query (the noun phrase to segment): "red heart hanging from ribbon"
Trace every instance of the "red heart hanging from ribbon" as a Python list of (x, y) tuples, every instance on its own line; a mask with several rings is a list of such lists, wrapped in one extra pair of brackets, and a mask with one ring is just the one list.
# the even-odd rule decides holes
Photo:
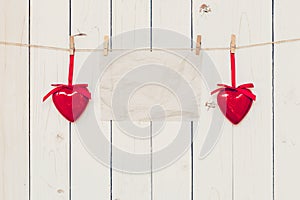
[(43, 99), (44, 102), (48, 97), (52, 95), (52, 99), (57, 109), (68, 121), (73, 122), (77, 120), (79, 118), (86, 108), (88, 103), (91, 98), (91, 94), (87, 88), (89, 84), (77, 84), (73, 85), (74, 58), (75, 49), (74, 48), (70, 56), (69, 71), (68, 81), (68, 85), (62, 84), (51, 84), (53, 85), (50, 85), (56, 87), (48, 93)]
[(249, 88), (253, 88), (255, 86), (251, 83), (249, 83), (241, 85), (237, 87), (236, 86), (235, 62), (235, 54), (231, 52), (230, 54), (231, 62), (231, 76), (232, 86), (230, 86), (223, 84), (218, 84), (219, 88), (211, 92), (211, 94), (214, 94), (218, 92), (217, 101), (220, 109), (227, 119), (236, 125), (237, 124), (242, 121), (249, 111), (252, 105), (253, 100), (256, 100), (256, 96), (251, 92)]

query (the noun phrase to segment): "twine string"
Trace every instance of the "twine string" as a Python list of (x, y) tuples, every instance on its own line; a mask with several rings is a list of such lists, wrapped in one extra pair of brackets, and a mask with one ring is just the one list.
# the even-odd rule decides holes
[[(18, 43), (14, 42), (0, 41), (0, 45), (8, 46), (27, 47), (41, 49), (53, 50), (58, 51), (64, 51), (69, 52), (70, 50), (69, 48), (57, 47), (53, 46), (49, 46), (33, 44)], [(237, 46), (236, 49), (245, 49), (249, 48), (260, 47), (275, 44), (280, 44), (298, 42), (300, 41), (300, 38), (293, 38), (295, 39), (277, 40), (279, 41), (269, 42), (257, 43), (245, 45)], [(210, 51), (230, 50), (230, 47), (214, 47), (210, 48), (201, 48), (201, 50)], [(76, 49), (77, 52), (86, 52), (103, 51), (103, 49), (98, 49), (82, 48), (80, 49)], [(163, 49), (169, 50), (195, 50), (195, 48), (165, 48)], [(127, 49), (123, 48), (125, 49), (114, 49), (114, 51), (130, 50), (134, 50), (132, 49)], [(149, 50), (149, 48), (139, 48), (139, 50)], [(163, 48), (153, 48), (153, 50), (159, 49)]]

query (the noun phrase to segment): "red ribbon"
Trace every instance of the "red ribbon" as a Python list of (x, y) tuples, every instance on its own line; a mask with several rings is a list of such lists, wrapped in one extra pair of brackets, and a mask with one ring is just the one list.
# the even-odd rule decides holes
[(256, 95), (254, 95), (251, 91), (247, 90), (250, 88), (254, 88), (254, 85), (251, 83), (246, 83), (248, 84), (243, 84), (237, 87), (235, 87), (223, 84), (218, 84), (219, 87), (221, 87), (211, 92), (211, 96), (212, 95), (220, 91), (225, 89), (226, 88), (236, 90), (250, 98), (250, 99), (255, 100), (256, 100)]
[(235, 55), (234, 53), (230, 53), (231, 67), (231, 77), (232, 85), (235, 89), (236, 85), (236, 74), (235, 59)]
[(73, 55), (70, 55), (69, 70), (68, 81), (68, 85), (72, 85), (73, 79), (74, 64), (74, 61), (75, 49), (73, 49)]
[(212, 95), (218, 92), (227, 88), (229, 89), (236, 90), (250, 98), (250, 99), (255, 100), (256, 100), (256, 95), (255, 95), (248, 89), (250, 88), (254, 88), (254, 84), (253, 83), (249, 83), (243, 84), (237, 87), (236, 86), (236, 78), (235, 55), (234, 53), (230, 53), (231, 65), (231, 78), (232, 86), (231, 86), (224, 84), (218, 84), (219, 87), (222, 87), (211, 92), (211, 96)]
[(88, 87), (88, 84), (81, 84), (71, 85), (57, 84), (53, 84), (50, 86), (54, 86), (57, 88), (52, 89), (48, 94), (44, 96), (43, 101), (44, 101), (52, 95), (62, 90), (63, 89), (68, 89), (72, 90), (74, 89), (79, 93), (89, 99), (91, 99), (91, 93), (85, 88)]
[(48, 94), (44, 96), (43, 101), (44, 101), (52, 95), (62, 90), (62, 89), (66, 89), (75, 90), (82, 95), (89, 99), (91, 99), (91, 93), (86, 89), (88, 86), (88, 84), (79, 84), (73, 85), (73, 79), (74, 63), (74, 59), (75, 49), (73, 55), (70, 55), (69, 70), (68, 81), (68, 85), (62, 84), (52, 84), (50, 85), (55, 87), (55, 88), (51, 90)]

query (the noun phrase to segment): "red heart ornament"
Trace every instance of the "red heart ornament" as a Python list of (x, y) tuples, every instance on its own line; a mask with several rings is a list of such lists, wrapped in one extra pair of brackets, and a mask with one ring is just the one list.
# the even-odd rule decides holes
[(248, 83), (240, 85), (241, 86), (236, 87), (235, 60), (235, 56), (234, 52), (230, 52), (231, 66), (231, 80), (232, 86), (231, 86), (224, 84), (218, 84), (219, 88), (211, 92), (212, 95), (218, 92), (217, 101), (220, 109), (226, 118), (231, 122), (236, 125), (240, 122), (242, 121), (249, 111), (252, 105), (254, 99), (255, 101), (257, 96), (253, 94), (248, 88), (252, 88), (255, 86), (251, 83)]
[(86, 108), (89, 101), (89, 98), (83, 95), (82, 92), (88, 93), (90, 92), (86, 89), (88, 88), (65, 87), (60, 90), (52, 95), (52, 99), (57, 109), (65, 118), (71, 122), (75, 121), (79, 118)]
[(43, 101), (44, 101), (49, 97), (52, 95), (52, 99), (57, 109), (68, 121), (73, 122), (77, 120), (79, 118), (86, 108), (88, 103), (91, 98), (91, 94), (87, 88), (89, 84), (77, 84), (73, 85), (73, 79), (74, 61), (74, 57), (75, 47), (71, 55), (70, 53), (69, 73), (68, 80), (68, 85), (62, 84), (52, 84), (55, 88), (51, 90), (48, 94), (44, 96)]
[(43, 99), (44, 102), (48, 97), (52, 95), (52, 99), (57, 109), (65, 118), (71, 122), (73, 122), (77, 120), (81, 115), (84, 111), (88, 103), (91, 98), (91, 94), (87, 88), (88, 85), (86, 84), (67, 85), (61, 84), (53, 84), (51, 85), (56, 87), (50, 91)]
[(217, 101), (220, 109), (226, 118), (230, 121), (235, 125), (242, 121), (249, 111), (252, 105), (253, 101), (254, 100), (244, 94), (247, 93), (251, 93), (251, 91), (247, 89), (243, 88), (238, 90), (233, 88), (224, 88), (219, 91), (217, 98)]

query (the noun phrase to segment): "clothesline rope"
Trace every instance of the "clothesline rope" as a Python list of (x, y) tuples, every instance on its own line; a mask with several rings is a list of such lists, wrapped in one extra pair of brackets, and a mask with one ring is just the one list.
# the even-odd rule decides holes
[[(0, 41), (0, 45), (10, 46), (25, 47), (53, 50), (60, 51), (70, 51), (70, 49), (68, 48), (41, 45), (31, 44), (18, 43), (12, 42)], [(246, 45), (237, 46), (236, 49), (243, 49), (257, 47), (265, 46), (275, 44), (281, 44), (286, 43), (299, 42), (300, 38), (294, 38), (296, 39), (277, 40), (279, 41), (270, 42), (258, 43)], [(226, 50), (230, 50), (230, 47), (216, 47), (214, 48), (201, 48), (201, 50), (210, 51)], [(103, 51), (103, 49), (90, 49), (80, 48), (75, 50), (78, 52), (86, 52)], [(170, 50), (193, 50), (197, 48), (165, 48), (163, 49)], [(115, 48), (117, 49), (112, 49), (113, 51), (128, 50), (134, 50), (132, 49), (125, 49)], [(151, 48), (138, 48), (141, 50), (148, 50)], [(157, 48), (152, 48), (153, 51)], [(156, 49), (160, 49), (162, 48), (158, 48)]]

